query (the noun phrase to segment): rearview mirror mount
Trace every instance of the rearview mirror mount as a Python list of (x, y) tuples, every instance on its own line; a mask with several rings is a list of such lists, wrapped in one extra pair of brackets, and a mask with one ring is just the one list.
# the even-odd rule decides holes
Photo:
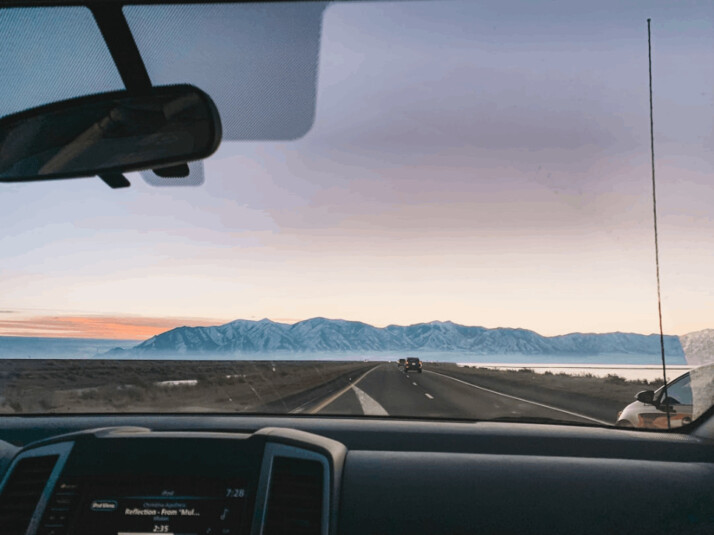
[(210, 156), (219, 146), (222, 134), (220, 117), (214, 103), (206, 93), (191, 85), (157, 86), (139, 94), (122, 91), (87, 96), (53, 103), (14, 114), (0, 119), (0, 182), (19, 182), (99, 176), (114, 177), (126, 172), (173, 167)]

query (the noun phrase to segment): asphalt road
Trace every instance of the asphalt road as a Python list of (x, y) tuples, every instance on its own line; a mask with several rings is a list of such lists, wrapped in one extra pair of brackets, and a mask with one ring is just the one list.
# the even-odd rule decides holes
[(404, 372), (394, 363), (387, 363), (376, 366), (341, 390), (317, 402), (304, 412), (316, 414), (328, 414), (439, 418), (460, 418), (474, 420), (508, 417), (519, 418), (548, 418), (579, 423), (612, 424), (589, 415), (568, 410), (567, 399), (557, 406), (543, 404), (504, 392), (498, 392), (461, 379), (424, 369), (423, 373)]

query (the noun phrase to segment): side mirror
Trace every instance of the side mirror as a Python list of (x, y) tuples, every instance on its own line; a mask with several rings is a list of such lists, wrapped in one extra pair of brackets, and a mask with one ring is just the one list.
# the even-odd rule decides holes
[(0, 182), (16, 182), (83, 177), (167, 167), (209, 157), (217, 148), (221, 139), (221, 123), (216, 107), (207, 94), (192, 85), (153, 87), (145, 93), (135, 94), (121, 91), (94, 95), (57, 102), (20, 112), (0, 119)]
[(650, 404), (654, 404), (654, 391), (648, 390), (644, 391), (636, 393), (635, 399), (643, 403)]

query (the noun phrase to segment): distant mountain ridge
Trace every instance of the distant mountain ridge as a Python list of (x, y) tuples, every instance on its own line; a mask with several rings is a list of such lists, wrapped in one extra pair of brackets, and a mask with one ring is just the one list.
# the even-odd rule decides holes
[[(620, 332), (599, 334), (577, 333), (547, 337), (530, 330), (513, 328), (489, 328), (436, 321), (405, 326), (391, 325), (381, 328), (357, 321), (336, 320), (317, 317), (293, 324), (278, 323), (265, 319), (259, 321), (237, 320), (223, 325), (211, 327), (179, 327), (155, 336), (128, 350), (137, 356), (176, 354), (247, 353), (253, 354), (283, 352), (301, 353), (338, 352), (433, 351), (448, 352), (466, 352), (477, 355), (511, 354), (516, 355), (578, 355), (625, 354), (658, 355), (660, 351), (659, 334), (646, 335)], [(667, 335), (665, 339), (665, 348), (668, 356), (685, 357), (679, 337)]]

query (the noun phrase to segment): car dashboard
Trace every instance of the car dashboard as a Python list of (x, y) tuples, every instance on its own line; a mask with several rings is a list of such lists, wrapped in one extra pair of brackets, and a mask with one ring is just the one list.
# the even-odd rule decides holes
[(710, 438), (694, 435), (569, 426), (476, 422), (442, 422), (387, 419), (179, 415), (155, 416), (113, 416), (16, 417), (3, 419), (1, 458), (0, 516), (3, 535), (145, 535), (152, 533), (191, 535), (455, 533), (714, 533), (714, 449)]

